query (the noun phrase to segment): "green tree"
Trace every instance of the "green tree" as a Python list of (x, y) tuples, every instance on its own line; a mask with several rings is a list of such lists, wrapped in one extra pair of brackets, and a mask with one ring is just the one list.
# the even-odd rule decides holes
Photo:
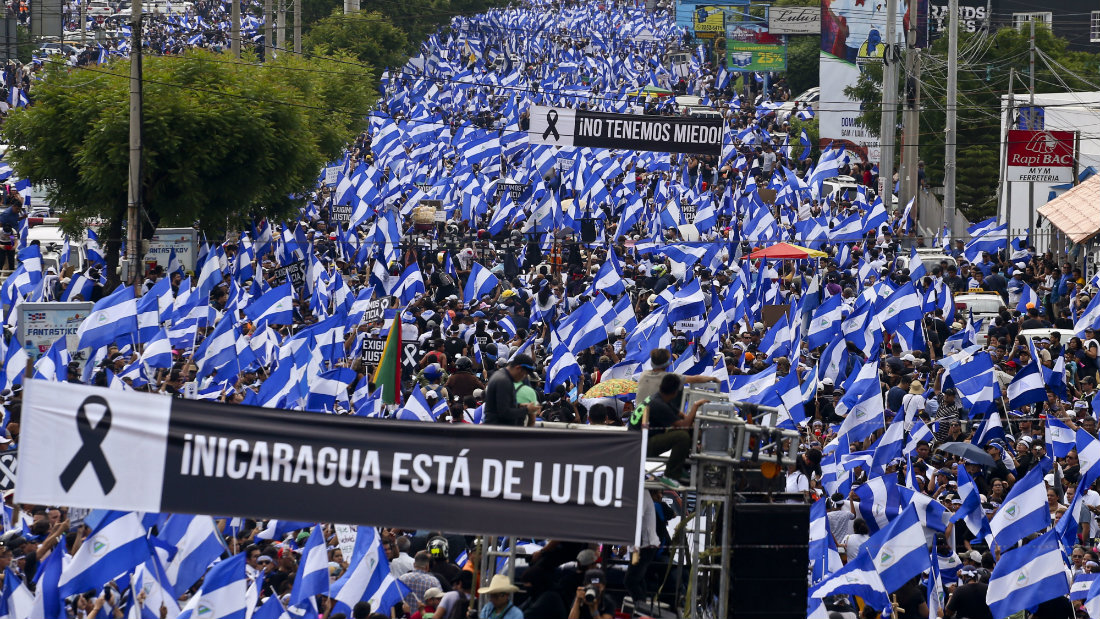
[(404, 32), (390, 23), (378, 12), (361, 11), (355, 14), (344, 14), (338, 10), (315, 24), (303, 40), (304, 51), (314, 54), (328, 55), (339, 52), (355, 58), (374, 67), (394, 67), (403, 65), (407, 58), (405, 53), (408, 43)]
[[(380, 14), (386, 22), (400, 29), (405, 33), (406, 41), (403, 49), (409, 53), (415, 53), (420, 43), (439, 28), (448, 24), (453, 17), (463, 15), (470, 15), (483, 12), (488, 9), (506, 6), (508, 0), (385, 0), (384, 2), (372, 3), (369, 10)], [(303, 28), (306, 33), (335, 12), (342, 12), (342, 0), (302, 0), (303, 12)]]
[[(188, 226), (196, 221), (211, 234), (246, 223), (252, 217), (285, 217), (300, 204), (292, 197), (313, 187), (319, 168), (339, 155), (345, 144), (363, 129), (374, 88), (370, 70), (343, 59), (304, 59), (288, 53), (268, 65), (235, 61), (230, 55), (194, 50), (182, 56), (145, 58), (142, 169), (143, 236), (148, 239), (155, 226)], [(56, 63), (47, 68), (45, 79), (35, 86), (35, 105), (12, 113), (2, 130), (17, 175), (48, 186), (51, 205), (61, 210), (66, 230), (76, 233), (90, 217), (107, 221), (106, 247), (113, 263), (117, 256), (127, 206), (129, 61), (120, 60), (97, 68), (75, 69)]]
[[(1010, 68), (1016, 70), (1015, 92), (1025, 91), (1028, 66), (1029, 34), (1005, 27), (984, 41), (981, 34), (961, 33), (959, 39), (957, 130), (957, 204), (972, 221), (995, 214), (1002, 134), (1000, 126), (1001, 96), (1007, 93)], [(943, 36), (922, 54), (920, 134), (919, 152), (930, 184), (939, 186), (943, 181), (944, 157), (944, 129), (946, 121), (946, 61), (947, 37)], [(1096, 90), (1095, 86), (1073, 76), (1092, 74), (1100, 58), (1097, 54), (1068, 51), (1066, 40), (1055, 36), (1044, 26), (1036, 27), (1036, 46), (1070, 71), (1052, 71), (1041, 59), (1036, 61), (1036, 91), (1041, 93), (1071, 90)], [(864, 113), (857, 119), (860, 124), (876, 135), (879, 131), (881, 115), (882, 70), (880, 65), (867, 65), (857, 84), (845, 90), (849, 96), (861, 102)], [(905, 84), (899, 81), (899, 92), (904, 105)]]

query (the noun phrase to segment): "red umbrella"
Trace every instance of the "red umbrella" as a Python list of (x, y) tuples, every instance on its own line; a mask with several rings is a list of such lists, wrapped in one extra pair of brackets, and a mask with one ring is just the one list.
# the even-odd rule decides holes
[(761, 258), (770, 259), (801, 259), (827, 257), (827, 253), (787, 243), (780, 243), (764, 248), (758, 249), (750, 254), (748, 258), (755, 259)]

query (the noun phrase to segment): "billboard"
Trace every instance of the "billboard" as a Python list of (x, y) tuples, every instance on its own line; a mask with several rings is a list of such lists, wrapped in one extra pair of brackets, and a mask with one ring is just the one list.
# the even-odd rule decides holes
[[(879, 162), (879, 138), (857, 124), (856, 120), (861, 113), (861, 102), (850, 99), (844, 92), (846, 88), (855, 85), (868, 64), (880, 62), (887, 48), (884, 38), (887, 13), (885, 0), (823, 0), (821, 8), (820, 99), (815, 112), (819, 121), (819, 133), (822, 146), (832, 142), (843, 143), (849, 151), (868, 161)], [(918, 24), (927, 23), (927, 0), (908, 0), (899, 3), (896, 21), (896, 38), (894, 43), (902, 47), (905, 32), (909, 26), (911, 7)], [(917, 47), (925, 47), (927, 37), (925, 33), (918, 35)]]
[[(988, 11), (985, 3), (971, 5), (960, 2), (958, 9), (960, 19), (959, 23), (961, 32), (974, 33), (987, 28), (988, 24)], [(930, 3), (928, 8), (930, 37), (936, 37), (941, 36), (945, 33), (948, 26), (949, 7), (948, 3)]]
[(57, 339), (64, 336), (66, 340), (66, 348), (72, 360), (83, 362), (88, 351), (78, 349), (78, 339), (77, 331), (81, 323), (92, 312), (93, 302), (29, 302), (18, 305), (19, 310), (17, 339), (10, 344), (22, 346), (32, 361), (36, 361), (45, 354)]
[(1025, 182), (1064, 183), (1073, 181), (1075, 142), (1075, 133), (1071, 131), (1038, 131), (1010, 130), (1008, 135), (1006, 173), (1005, 180), (1009, 182)]
[(769, 8), (768, 15), (769, 31), (773, 34), (800, 35), (816, 35), (820, 33), (821, 23), (821, 12), (819, 7), (807, 7), (803, 6), (781, 7), (774, 6)]
[(145, 259), (149, 263), (153, 262), (168, 269), (172, 249), (175, 250), (176, 256), (182, 268), (186, 271), (194, 271), (197, 252), (198, 232), (192, 228), (157, 228), (149, 244)]
[(755, 24), (744, 23), (726, 26), (726, 50), (727, 68), (737, 72), (782, 71), (786, 69), (787, 52), (785, 39), (783, 36), (770, 33), (766, 24)]
[[(696, 25), (701, 16), (704, 26), (703, 32), (715, 32), (709, 36), (705, 35), (701, 36), (696, 32), (696, 37), (713, 39), (721, 37), (724, 30), (724, 24), (741, 20), (749, 9), (749, 2), (727, 1), (723, 3), (686, 1), (681, 0), (676, 3), (676, 26), (695, 32)], [(720, 26), (717, 30), (706, 30), (716, 23)], [(703, 8), (704, 12), (698, 10)]]

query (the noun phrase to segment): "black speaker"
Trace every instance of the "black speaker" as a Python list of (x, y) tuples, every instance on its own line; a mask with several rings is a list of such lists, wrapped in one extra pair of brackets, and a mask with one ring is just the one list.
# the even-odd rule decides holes
[(808, 536), (809, 532), (809, 505), (796, 504), (742, 503), (734, 505), (732, 527), (730, 616), (734, 619), (772, 619), (805, 616), (807, 605)]
[(592, 218), (586, 217), (581, 219), (581, 238), (584, 243), (591, 243), (595, 241), (597, 237), (597, 233), (596, 220)]

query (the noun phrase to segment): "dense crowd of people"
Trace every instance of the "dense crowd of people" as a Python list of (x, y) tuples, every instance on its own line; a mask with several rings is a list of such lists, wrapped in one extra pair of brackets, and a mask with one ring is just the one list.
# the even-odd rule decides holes
[[(1100, 616), (1091, 606), (1098, 567), (1096, 400), (1100, 350), (1097, 287), (1076, 265), (1009, 235), (995, 220), (923, 236), (908, 211), (874, 196), (875, 168), (831, 145), (815, 159), (790, 129), (791, 115), (777, 109), (791, 94), (780, 79), (764, 90), (751, 73), (737, 76), (683, 34), (667, 12), (569, 3), (560, 7), (527, 6), (456, 19), (403, 68), (390, 68), (368, 129), (350, 145), (336, 182), (319, 186), (295, 220), (259, 221), (233, 238), (203, 245), (194, 265), (160, 264), (137, 282), (136, 329), (117, 333), (76, 359), (62, 343), (36, 351), (35, 377), (242, 404), (439, 423), (537, 425), (539, 421), (649, 428), (648, 453), (669, 458), (645, 502), (641, 545), (635, 549), (535, 539), (523, 569), (477, 586), (479, 540), (458, 535), (385, 529), (374, 532), (396, 586), (347, 603), (334, 585), (355, 566), (336, 526), (230, 519), (202, 520), (218, 543), (191, 582), (170, 581), (151, 614), (174, 617), (221, 575), (216, 566), (242, 555), (249, 593), (239, 604), (263, 617), (315, 611), (328, 616), (462, 617), (485, 595), (479, 617), (609, 617), (624, 606), (640, 613), (678, 597), (672, 523), (691, 488), (691, 427), (701, 403), (684, 408), (683, 387), (708, 382), (732, 399), (776, 408), (778, 425), (801, 433), (801, 456), (785, 475), (786, 500), (811, 503), (809, 617), (875, 617), (887, 607), (911, 617), (1002, 617), (1030, 608), (1034, 617)], [(696, 95), (724, 119), (722, 156), (546, 148), (526, 141), (531, 104), (556, 105), (624, 113), (686, 115), (671, 92)], [(14, 505), (0, 547), (9, 615), (18, 617), (6, 579), (16, 577), (32, 598), (57, 594), (34, 577), (61, 554), (77, 555), (97, 519), (62, 508)], [(107, 290), (101, 251), (91, 236), (80, 240), (88, 263), (43, 273), (39, 246), (19, 240), (24, 211), (10, 204), (0, 216), (20, 266), (0, 289), (10, 327), (23, 300), (87, 300), (108, 308), (128, 290)], [(137, 572), (65, 600), (68, 618), (139, 612), (153, 594), (127, 586)], [(396, 329), (415, 351), (404, 359), (400, 403), (385, 402), (366, 344)], [(4, 375), (5, 443), (18, 447), (25, 349), (5, 330)], [(314, 535), (324, 537), (333, 594), (304, 602), (293, 595), (301, 558)], [(224, 23), (224, 6), (198, 1), (183, 18), (150, 29), (166, 53), (219, 38), (191, 39), (186, 25)], [(1030, 565), (1033, 580), (1004, 588), (1024, 556), (1043, 557), (1064, 552), (1064, 568)], [(323, 367), (289, 382), (300, 345), (321, 352)], [(172, 520), (143, 521), (150, 535), (183, 551)], [(1000, 308), (982, 320), (955, 298), (965, 294)], [(781, 259), (752, 256), (783, 241), (806, 253)], [(661, 62), (678, 49), (690, 53), (689, 70), (677, 74)], [(850, 173), (860, 187), (829, 194), (823, 181)], [(241, 343), (230, 356), (215, 343), (227, 328)], [(274, 316), (265, 308), (285, 294), (291, 308)], [(363, 318), (376, 299), (387, 299), (382, 314)], [(594, 395), (613, 380), (626, 385), (614, 394)]]

